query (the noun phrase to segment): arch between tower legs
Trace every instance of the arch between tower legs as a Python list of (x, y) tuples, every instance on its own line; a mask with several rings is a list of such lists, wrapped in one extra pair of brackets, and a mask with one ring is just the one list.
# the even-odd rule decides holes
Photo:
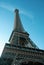
[(23, 59), (20, 63), (19, 65), (44, 65), (42, 62), (32, 59)]
[(42, 63), (30, 61), (28, 63), (26, 62), (21, 63), (20, 65), (44, 65)]
[(41, 60), (30, 58), (26, 59), (28, 58), (21, 58), (20, 56), (20, 59), (17, 55), (17, 58), (16, 58), (14, 63), (11, 65), (44, 65), (44, 64)]

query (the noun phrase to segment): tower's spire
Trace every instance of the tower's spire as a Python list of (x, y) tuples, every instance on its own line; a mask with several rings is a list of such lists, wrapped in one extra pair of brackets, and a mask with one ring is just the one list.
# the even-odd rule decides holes
[(14, 27), (15, 32), (24, 32), (25, 31), (21, 22), (19, 15), (19, 10), (17, 9), (15, 9), (15, 16)]

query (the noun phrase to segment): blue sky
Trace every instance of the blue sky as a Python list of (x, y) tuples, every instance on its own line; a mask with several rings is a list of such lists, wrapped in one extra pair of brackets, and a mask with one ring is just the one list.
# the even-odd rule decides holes
[(0, 56), (2, 52), (5, 44), (6, 43), (8, 42), (10, 36), (14, 26), (14, 18), (15, 14), (14, 11), (17, 7), (18, 8), (20, 12), (19, 12), (22, 23), (24, 28), (30, 35), (29, 36), (33, 41), (39, 48), (44, 50), (44, 0), (0, 0)]

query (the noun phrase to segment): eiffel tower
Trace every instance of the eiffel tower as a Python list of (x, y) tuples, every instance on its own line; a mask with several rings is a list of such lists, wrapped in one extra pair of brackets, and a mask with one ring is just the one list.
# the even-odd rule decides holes
[(19, 12), (19, 10), (17, 9), (15, 9), (15, 17), (14, 26), (13, 30), (9, 39), (9, 43), (6, 43), (1, 56), (0, 65), (40, 65), (38, 64), (43, 65), (44, 65), (44, 50), (39, 49), (36, 45), (30, 38), (28, 32), (24, 31), (26, 30), (24, 29), (20, 19)]

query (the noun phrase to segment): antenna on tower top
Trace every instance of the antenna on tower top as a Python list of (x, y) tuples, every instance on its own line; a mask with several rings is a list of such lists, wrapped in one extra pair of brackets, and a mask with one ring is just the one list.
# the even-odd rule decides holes
[(16, 8), (14, 12), (17, 13), (20, 11), (17, 9)]

